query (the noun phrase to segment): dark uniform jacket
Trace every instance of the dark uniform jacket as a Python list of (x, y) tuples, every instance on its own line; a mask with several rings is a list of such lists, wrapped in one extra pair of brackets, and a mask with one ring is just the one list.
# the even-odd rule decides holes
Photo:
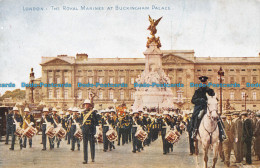
[(97, 114), (94, 112), (91, 113), (86, 120), (85, 122), (84, 120), (84, 116), (87, 115), (88, 111), (89, 112), (88, 110), (84, 110), (82, 114), (81, 115), (81, 119), (83, 123), (82, 123), (82, 127), (87, 129), (83, 129), (85, 130), (88, 130), (88, 133), (91, 134), (95, 135), (96, 133), (96, 126), (99, 125), (98, 121)]

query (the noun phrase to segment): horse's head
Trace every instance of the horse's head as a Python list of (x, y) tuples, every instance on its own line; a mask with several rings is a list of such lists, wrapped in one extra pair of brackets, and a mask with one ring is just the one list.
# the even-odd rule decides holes
[(213, 119), (213, 120), (217, 120), (219, 118), (218, 111), (218, 101), (215, 93), (215, 96), (209, 96), (207, 93), (206, 95), (208, 100), (207, 109), (207, 115)]

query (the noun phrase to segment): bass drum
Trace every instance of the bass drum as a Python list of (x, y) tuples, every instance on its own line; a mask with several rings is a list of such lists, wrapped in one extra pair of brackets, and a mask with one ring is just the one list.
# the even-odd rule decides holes
[(63, 139), (66, 135), (66, 130), (62, 127), (59, 127), (55, 128), (55, 130), (56, 133), (55, 134), (58, 138)]
[(53, 138), (55, 135), (55, 130), (53, 126), (51, 125), (49, 126), (48, 126), (46, 130), (46, 134), (49, 138)]

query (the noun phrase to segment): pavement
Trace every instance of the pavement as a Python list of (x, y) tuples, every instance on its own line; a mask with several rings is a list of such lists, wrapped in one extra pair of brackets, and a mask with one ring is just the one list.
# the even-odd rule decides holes
[[(71, 151), (70, 147), (64, 139), (61, 143), (60, 148), (57, 148), (55, 143), (55, 149), (51, 150), (49, 148), (45, 151), (41, 151), (42, 147), (41, 140), (41, 135), (36, 135), (33, 139), (33, 147), (20, 149), (17, 140), (14, 151), (9, 151), (10, 145), (5, 145), (4, 141), (0, 141), (0, 168), (18, 168), (16, 167), (25, 168), (46, 168), (50, 167), (55, 168), (69, 168), (74, 167), (103, 168), (101, 167), (113, 168), (117, 167), (122, 168), (159, 168), (157, 167), (166, 168), (195, 168), (195, 156), (189, 156), (188, 141), (186, 134), (184, 134), (178, 143), (174, 145), (173, 152), (163, 156), (161, 137), (149, 146), (144, 148), (144, 151), (132, 153), (132, 143), (121, 146), (116, 146), (116, 149), (112, 151), (104, 152), (102, 144), (96, 145), (96, 153), (95, 162), (91, 162), (90, 153), (89, 156), (89, 164), (82, 164), (83, 160), (83, 152), (82, 145), (80, 150)], [(253, 161), (253, 165), (245, 165), (232, 163), (231, 168), (260, 168), (260, 162)], [(199, 155), (199, 167), (203, 167), (203, 161), (202, 152)], [(209, 166), (212, 166), (212, 150), (209, 153)], [(225, 167), (223, 163), (219, 159), (216, 167)], [(232, 155), (230, 159), (234, 161), (234, 156)], [(48, 143), (47, 147), (49, 147)]]

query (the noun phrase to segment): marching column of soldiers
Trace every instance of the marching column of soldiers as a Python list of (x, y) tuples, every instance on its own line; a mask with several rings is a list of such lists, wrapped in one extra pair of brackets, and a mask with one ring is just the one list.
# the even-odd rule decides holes
[[(185, 128), (181, 127), (186, 124), (189, 137), (190, 147), (190, 155), (194, 154), (195, 150), (193, 144), (192, 132), (190, 126), (191, 113), (182, 116), (175, 111), (165, 111), (161, 114), (139, 110), (131, 112), (125, 111), (121, 114), (112, 109), (108, 109), (99, 111), (93, 108), (91, 101), (87, 99), (83, 104), (84, 109), (80, 109), (76, 107), (69, 108), (66, 113), (59, 112), (55, 107), (51, 109), (43, 108), (43, 114), (40, 123), (40, 129), (42, 133), (42, 139), (43, 151), (47, 150), (47, 138), (52, 151), (57, 143), (57, 148), (59, 148), (62, 141), (67, 141), (67, 145), (71, 145), (71, 151), (75, 151), (75, 145), (79, 151), (82, 143), (84, 155), (84, 164), (88, 164), (88, 147), (90, 147), (91, 162), (95, 162), (95, 146), (98, 142), (98, 127), (102, 128), (102, 133), (103, 151), (105, 152), (114, 150), (116, 140), (118, 146), (127, 144), (132, 142), (132, 153), (141, 152), (145, 146), (149, 146), (161, 136), (162, 140), (162, 153), (166, 154), (173, 151), (173, 145), (175, 142), (168, 141), (167, 134), (169, 130), (175, 130), (182, 134)], [(259, 143), (260, 137), (260, 114), (254, 115), (244, 112), (227, 113), (222, 117), (225, 133), (227, 137), (222, 143), (222, 159), (228, 167), (230, 164), (230, 156), (231, 150), (234, 150), (236, 162), (241, 162), (245, 156), (247, 164), (252, 164), (251, 155), (253, 153), (260, 158), (259, 150), (260, 151)], [(14, 150), (14, 145), (16, 137), (18, 137), (20, 149), (25, 148), (28, 140), (31, 148), (33, 144), (32, 138), (19, 133), (19, 130), (25, 130), (29, 127), (36, 128), (36, 122), (32, 114), (31, 115), (28, 107), (24, 109), (24, 116), (20, 115), (18, 107), (14, 107), (7, 116), (7, 133), (6, 144), (8, 144), (10, 134), (12, 137), (12, 141), (10, 150)], [(65, 130), (64, 139), (55, 135), (51, 136), (51, 129), (55, 130), (61, 127)], [(147, 134), (144, 139), (141, 129)], [(252, 152), (251, 150), (252, 144), (254, 147)]]

